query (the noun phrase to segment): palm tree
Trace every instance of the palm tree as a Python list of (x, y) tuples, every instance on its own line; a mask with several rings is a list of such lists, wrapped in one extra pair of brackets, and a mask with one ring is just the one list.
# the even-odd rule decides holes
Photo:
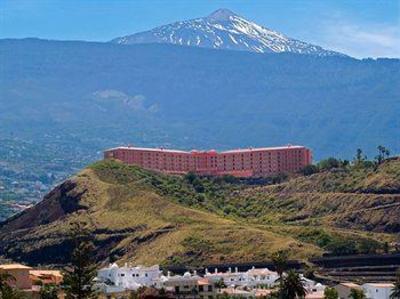
[(282, 280), (283, 272), (287, 269), (288, 259), (288, 252), (284, 250), (280, 250), (271, 254), (270, 258), (272, 261), (274, 265), (275, 269), (279, 276), (279, 281), (282, 282)]
[(396, 281), (390, 295), (390, 299), (400, 299), (400, 268), (396, 276)]
[(281, 298), (289, 299), (304, 298), (307, 292), (307, 291), (304, 286), (304, 282), (300, 275), (293, 270), (289, 270), (284, 278), (279, 291), (280, 297)]

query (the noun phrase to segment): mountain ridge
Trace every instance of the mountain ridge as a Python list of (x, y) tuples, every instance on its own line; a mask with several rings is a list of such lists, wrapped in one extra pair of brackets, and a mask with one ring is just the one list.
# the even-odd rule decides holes
[(197, 18), (183, 21), (179, 21), (165, 25), (149, 30), (113, 39), (110, 42), (121, 44), (156, 43), (170, 43), (183, 46), (201, 47), (219, 49), (248, 51), (259, 53), (280, 53), (284, 52), (302, 54), (308, 54), (320, 56), (348, 56), (341, 53), (324, 49), (318, 46), (288, 37), (281, 33), (259, 25), (242, 17), (228, 9), (219, 9), (205, 17)]
[[(400, 153), (400, 140), (395, 138), (399, 127), (399, 59), (357, 59), (335, 56), (324, 57), (286, 53), (259, 54), (246, 51), (236, 51), (180, 46), (169, 44), (139, 44), (127, 46), (110, 43), (41, 40), (37, 39), (0, 39), (0, 59), (2, 66), (0, 70), (0, 159), (3, 163), (0, 172), (0, 197), (5, 199), (0, 206), (0, 218), (6, 217), (15, 201), (28, 205), (39, 199), (37, 188), (45, 186), (43, 192), (79, 169), (99, 158), (103, 149), (121, 145), (134, 144), (139, 146), (177, 148), (185, 150), (214, 148), (221, 150), (243, 147), (261, 147), (285, 144), (301, 144), (311, 148), (315, 159), (332, 156), (351, 160), (358, 147), (370, 158), (375, 157), (377, 145), (384, 145), (394, 154)], [(21, 182), (19, 186), (12, 185), (14, 181)]]

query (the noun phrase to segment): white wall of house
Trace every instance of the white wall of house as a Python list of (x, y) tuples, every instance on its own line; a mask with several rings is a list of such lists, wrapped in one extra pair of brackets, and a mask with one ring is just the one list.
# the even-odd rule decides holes
[(362, 288), (365, 294), (368, 299), (389, 299), (390, 297), (391, 292), (393, 288), (393, 284), (387, 283), (366, 283), (362, 285)]
[(115, 264), (113, 264), (108, 267), (100, 269), (98, 272), (97, 276), (100, 280), (104, 282), (109, 281), (116, 286), (120, 286), (126, 289), (135, 290), (142, 286), (146, 286), (149, 287), (154, 286), (158, 286), (160, 282), (161, 272), (158, 265), (150, 267), (139, 266), (133, 267), (126, 265), (122, 267), (117, 267), (119, 266)]
[(217, 268), (216, 271), (212, 273), (206, 271), (205, 277), (209, 279), (214, 282), (218, 282), (222, 279), (227, 287), (238, 286), (256, 287), (257, 286), (266, 285), (270, 287), (274, 285), (279, 277), (277, 273), (273, 272), (266, 268), (264, 269), (252, 269), (245, 272), (239, 272), (236, 267), (235, 271), (228, 270), (227, 272), (218, 272)]

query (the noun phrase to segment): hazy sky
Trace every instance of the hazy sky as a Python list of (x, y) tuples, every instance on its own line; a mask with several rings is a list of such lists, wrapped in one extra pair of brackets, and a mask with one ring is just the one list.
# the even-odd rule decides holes
[(0, 0), (0, 38), (12, 38), (35, 37), (50, 39), (73, 40), (104, 41), (120, 36), (146, 30), (175, 21), (204, 16), (219, 8), (228, 8), (241, 15), (262, 25), (281, 32), (291, 37), (313, 43), (357, 57), (400, 57), (400, 0), (230, 0), (139, 0), (133, 1), (121, 0)]

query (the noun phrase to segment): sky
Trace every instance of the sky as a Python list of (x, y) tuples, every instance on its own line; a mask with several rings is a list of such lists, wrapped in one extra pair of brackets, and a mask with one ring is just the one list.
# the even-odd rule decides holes
[(400, 0), (229, 0), (137, 0), (133, 1), (123, 0), (0, 0), (0, 38), (16, 38), (35, 37), (49, 39), (68, 40), (107, 41), (117, 37), (151, 29), (171, 22), (205, 16), (219, 8), (227, 8), (250, 20), (294, 38), (319, 45), (325, 48), (342, 52), (357, 58), (374, 57), (400, 57)]

